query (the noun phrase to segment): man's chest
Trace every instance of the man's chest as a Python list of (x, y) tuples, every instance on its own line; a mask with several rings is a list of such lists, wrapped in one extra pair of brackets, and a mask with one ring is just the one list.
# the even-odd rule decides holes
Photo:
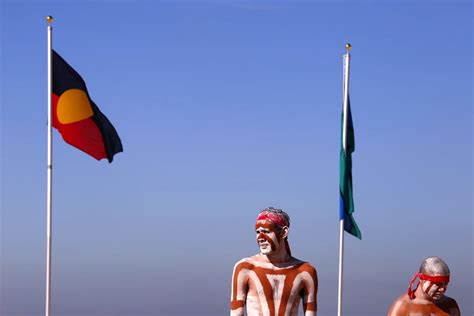
[(456, 315), (455, 310), (450, 308), (447, 306), (437, 306), (433, 304), (414, 304), (412, 305), (411, 305), (408, 311), (407, 316), (447, 316)]
[(304, 281), (298, 271), (285, 271), (285, 274), (281, 270), (277, 272), (269, 271), (265, 273), (255, 270), (250, 272), (248, 282), (248, 290), (246, 302), (248, 315), (296, 315), (298, 306), (301, 299), (301, 294), (304, 288)]
[(248, 294), (252, 295), (263, 296), (268, 300), (287, 300), (292, 297), (299, 296), (304, 288), (305, 280), (303, 275), (296, 270), (276, 271), (259, 271), (258, 269), (253, 271), (249, 274), (248, 285), (249, 290)]

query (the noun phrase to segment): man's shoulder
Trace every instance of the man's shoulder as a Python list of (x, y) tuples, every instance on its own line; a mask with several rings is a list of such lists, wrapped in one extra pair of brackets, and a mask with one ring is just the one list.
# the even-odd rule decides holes
[(316, 268), (309, 262), (304, 261), (294, 258), (294, 265), (301, 271), (305, 271), (316, 274)]
[(263, 257), (260, 254), (256, 254), (250, 257), (244, 258), (240, 260), (235, 264), (237, 265), (249, 265), (258, 266), (268, 264), (268, 261)]
[(406, 293), (400, 296), (393, 302), (392, 307), (398, 306), (399, 307), (406, 307), (417, 303), (416, 300), (412, 300)]
[(404, 314), (412, 303), (412, 302), (407, 294), (403, 294), (395, 300), (392, 304), (390, 309), (388, 313), (389, 316), (394, 316)]
[(455, 299), (445, 295), (443, 297), (443, 301), (447, 302), (448, 303), (456, 304), (457, 306), (457, 303)]
[(459, 311), (459, 307), (455, 299), (452, 298), (445, 295), (445, 296), (440, 300), (439, 305), (441, 305), (444, 307), (458, 309)]
[(243, 258), (235, 263), (234, 268), (235, 269), (248, 268), (254, 265), (255, 263), (255, 259), (254, 261), (253, 257), (248, 257), (250, 258)]
[(407, 295), (409, 294), (404, 293), (395, 300), (394, 303), (397, 303), (405, 305), (411, 304), (414, 301)]

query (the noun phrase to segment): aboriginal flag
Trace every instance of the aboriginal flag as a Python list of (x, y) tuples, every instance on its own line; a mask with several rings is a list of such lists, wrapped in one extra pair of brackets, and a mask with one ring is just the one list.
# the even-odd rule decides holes
[(60, 133), (65, 141), (69, 144), (85, 152), (98, 160), (107, 158), (110, 164), (113, 160), (113, 156), (117, 153), (123, 151), (121, 141), (114, 127), (107, 118), (90, 98), (84, 81), (78, 73), (58, 54), (53, 49), (53, 64), (52, 68), (53, 76), (52, 114), (53, 125)]

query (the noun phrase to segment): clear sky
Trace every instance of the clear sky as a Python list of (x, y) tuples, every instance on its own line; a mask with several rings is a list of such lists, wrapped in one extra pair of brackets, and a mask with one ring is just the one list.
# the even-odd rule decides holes
[(113, 163), (99, 162), (65, 143), (54, 130), (53, 315), (69, 316), (228, 315), (232, 266), (238, 259), (255, 254), (254, 221), (259, 210), (271, 205), (287, 210), (292, 219), (290, 242), (294, 256), (314, 263), (319, 273), (319, 316), (335, 315), (337, 304), (339, 140), (342, 99), (342, 58), (345, 42), (352, 42), (351, 99), (357, 146), (353, 158), (355, 218), (362, 231), (362, 241), (346, 234), (344, 305), (347, 316), (383, 315), (396, 297), (404, 293), (410, 279), (425, 257), (439, 255), (451, 266), (452, 280), (447, 294), (457, 299), (464, 316), (474, 314), (473, 304), (473, 6), (471, 1), (252, 1), (248, 0), (156, 1), (1, 1), (1, 236), (0, 315), (36, 316), (44, 314), (46, 237), (46, 134), (47, 78), (46, 15), (55, 16), (53, 46), (83, 77), (93, 100), (114, 124), (123, 142), (124, 152), (116, 155)]

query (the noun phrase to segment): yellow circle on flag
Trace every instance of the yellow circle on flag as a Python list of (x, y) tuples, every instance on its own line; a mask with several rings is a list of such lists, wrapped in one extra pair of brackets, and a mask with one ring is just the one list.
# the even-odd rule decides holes
[(93, 115), (93, 111), (87, 95), (83, 90), (77, 89), (70, 89), (61, 94), (57, 103), (57, 115), (59, 122), (63, 124), (67, 124), (79, 121), (90, 117)]

